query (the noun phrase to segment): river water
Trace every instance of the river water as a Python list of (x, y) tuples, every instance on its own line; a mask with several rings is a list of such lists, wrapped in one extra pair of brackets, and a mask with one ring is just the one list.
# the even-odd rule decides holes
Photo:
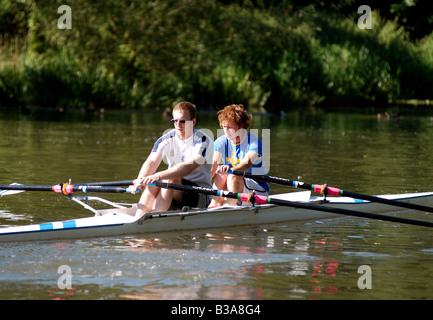
[[(5, 243), (0, 244), (0, 299), (123, 299), (242, 300), (433, 299), (433, 234), (430, 228), (343, 216), (333, 219), (241, 227), (71, 240)], [(378, 194), (432, 191), (433, 178), (431, 158), (433, 151), (433, 123), (429, 111), (403, 112), (399, 119), (378, 118), (374, 110), (347, 113), (312, 110), (305, 113), (288, 113), (281, 117), (256, 115), (251, 126), (261, 134), (268, 128), (271, 137), (265, 142), (270, 144), (269, 174), (310, 183), (323, 183), (359, 193)], [(18, 182), (24, 184), (56, 184), (62, 182), (90, 182), (134, 179), (154, 142), (171, 125), (160, 113), (110, 112), (101, 115), (74, 113), (65, 115), (52, 111), (33, 110), (29, 116), (3, 110), (0, 116), (0, 185)], [(63, 196), (45, 192), (27, 192), (0, 198), (0, 226), (21, 225), (84, 217), (93, 214)], [(215, 114), (200, 114), (197, 128), (206, 128), (218, 136)], [(398, 215), (433, 222), (432, 214), (408, 210)], [(135, 202), (139, 196), (106, 194), (108, 200)], [(283, 186), (271, 185), (271, 193), (294, 191)], [(62, 286), (66, 267), (69, 271), (69, 286)]]

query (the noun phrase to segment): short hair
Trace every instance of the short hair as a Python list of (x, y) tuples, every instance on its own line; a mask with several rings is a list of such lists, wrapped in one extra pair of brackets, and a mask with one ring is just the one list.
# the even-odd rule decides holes
[(192, 120), (193, 119), (197, 117), (197, 110), (195, 105), (189, 102), (185, 101), (177, 103), (174, 107), (173, 110), (174, 111), (189, 111)]
[(222, 126), (222, 122), (226, 121), (230, 121), (230, 120), (235, 122), (241, 127), (245, 129), (248, 129), (251, 123), (253, 117), (250, 113), (245, 110), (242, 104), (236, 105), (238, 104), (232, 104), (227, 106), (222, 110), (218, 111), (218, 121), (219, 119), (220, 126)]

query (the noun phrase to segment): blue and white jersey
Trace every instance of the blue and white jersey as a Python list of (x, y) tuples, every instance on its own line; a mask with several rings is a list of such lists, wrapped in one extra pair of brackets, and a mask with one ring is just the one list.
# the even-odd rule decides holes
[[(255, 175), (266, 175), (266, 172), (263, 160), (263, 149), (262, 142), (255, 134), (247, 133), (244, 139), (238, 144), (233, 144), (227, 139), (225, 135), (218, 138), (214, 143), (214, 152), (219, 152), (222, 156), (222, 160), (223, 164), (228, 165), (232, 168), (239, 164), (243, 158), (247, 155), (248, 152), (253, 152), (257, 154), (258, 158), (247, 172)], [(257, 181), (262, 187), (269, 191), (269, 186), (267, 182)]]
[(212, 187), (210, 174), (211, 170), (211, 161), (213, 152), (212, 147), (213, 142), (211, 138), (202, 131), (194, 129), (194, 134), (184, 140), (180, 139), (176, 133), (175, 128), (159, 138), (155, 143), (151, 152), (156, 152), (160, 154), (165, 158), (169, 168), (181, 163), (192, 161), (193, 157), (201, 154), (202, 158), (203, 164), (194, 170), (188, 175), (183, 178), (196, 183), (200, 186), (208, 188)]

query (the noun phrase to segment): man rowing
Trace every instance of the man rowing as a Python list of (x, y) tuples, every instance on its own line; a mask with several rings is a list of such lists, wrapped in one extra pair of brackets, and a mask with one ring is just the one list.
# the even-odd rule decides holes
[[(212, 167), (212, 178), (214, 177), (213, 189), (226, 190), (238, 193), (253, 193), (264, 195), (269, 195), (269, 185), (267, 182), (259, 181), (227, 173), (230, 169), (238, 171), (243, 171), (259, 175), (265, 175), (266, 172), (262, 158), (262, 152), (263, 148), (261, 140), (256, 136), (247, 132), (252, 120), (252, 115), (245, 111), (243, 105), (231, 104), (218, 112), (218, 120), (221, 127), (224, 131), (224, 135), (218, 138), (214, 144), (214, 153)], [(232, 205), (238, 204), (236, 199), (226, 199), (222, 197), (213, 197), (209, 207), (214, 207), (221, 206), (225, 204)], [(223, 165), (220, 165), (222, 159)]]
[[(173, 108), (171, 120), (176, 128), (162, 136), (156, 141), (150, 154), (142, 166), (137, 178), (131, 188), (133, 193), (139, 188), (144, 190), (139, 202), (136, 216), (141, 216), (146, 213), (166, 211), (171, 208), (180, 209), (184, 206), (205, 208), (209, 203), (205, 195), (197, 193), (191, 193), (185, 194), (179, 191), (151, 186), (147, 186), (154, 182), (165, 182), (211, 188), (212, 184), (210, 176), (211, 162), (206, 160), (212, 155), (213, 140), (203, 132), (194, 128), (196, 121), (197, 113), (196, 106), (189, 102), (180, 102)], [(164, 157), (167, 157), (168, 169), (156, 172)]]

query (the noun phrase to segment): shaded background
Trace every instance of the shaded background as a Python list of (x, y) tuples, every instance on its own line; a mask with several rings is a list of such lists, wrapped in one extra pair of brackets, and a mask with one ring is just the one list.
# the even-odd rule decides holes
[[(254, 111), (280, 112), (312, 105), (319, 106), (388, 104), (416, 99), (418, 103), (428, 103), (432, 96), (433, 65), (432, 44), (433, 4), (429, 1), (412, 0), (406, 1), (369, 2), (349, 0), (331, 1), (254, 1), (250, 0), (228, 1), (171, 0), (159, 1), (93, 1), (83, 0), (61, 1), (3, 0), (0, 5), (0, 105), (12, 106), (33, 105), (48, 107), (98, 109), (102, 108), (147, 109), (159, 108), (163, 110), (177, 100), (191, 100), (202, 108), (222, 107), (233, 102), (242, 103)], [(362, 4), (371, 7), (371, 29), (358, 28), (358, 20), (363, 15), (357, 11)], [(63, 12), (58, 13), (58, 8), (66, 3), (71, 9), (71, 29), (58, 29), (58, 22), (65, 22)]]

